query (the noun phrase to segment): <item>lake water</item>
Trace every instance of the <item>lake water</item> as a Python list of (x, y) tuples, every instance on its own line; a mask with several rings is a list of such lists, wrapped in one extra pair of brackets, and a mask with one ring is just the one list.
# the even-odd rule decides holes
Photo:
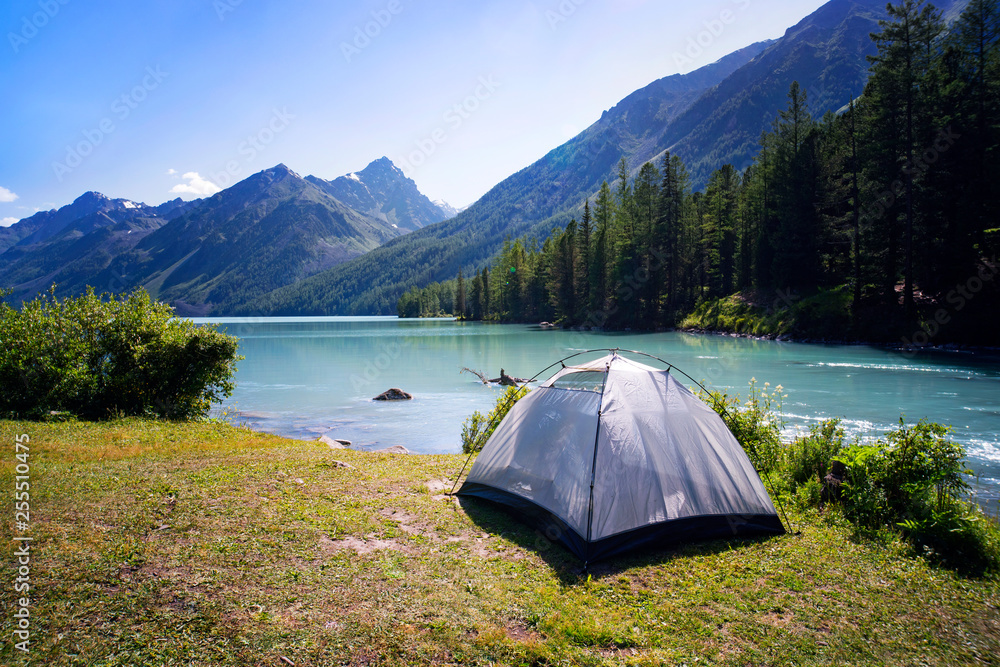
[[(925, 417), (954, 427), (954, 438), (967, 446), (970, 463), (978, 477), (980, 501), (1000, 499), (1000, 355), (965, 352), (922, 353), (917, 355), (864, 346), (816, 345), (673, 332), (644, 334), (542, 330), (538, 326), (461, 323), (450, 320), (400, 320), (394, 317), (332, 318), (213, 318), (194, 321), (215, 324), (241, 339), (237, 389), (225, 406), (238, 411), (234, 419), (260, 430), (300, 439), (315, 439), (324, 434), (352, 441), (357, 449), (374, 449), (400, 444), (417, 453), (460, 453), (461, 422), (476, 409), (487, 413), (501, 389), (483, 385), (475, 376), (460, 372), (464, 366), (498, 378), (501, 368), (514, 377), (530, 378), (549, 365), (575, 352), (601, 347), (638, 350), (660, 357), (710, 387), (746, 396), (750, 378), (784, 387), (783, 411), (790, 433), (824, 418), (839, 417), (849, 432), (875, 438), (896, 424), (901, 414), (913, 421)], [(379, 402), (370, 400), (392, 386), (414, 394), (413, 401)], [(603, 355), (598, 353), (577, 357), (581, 361)]]

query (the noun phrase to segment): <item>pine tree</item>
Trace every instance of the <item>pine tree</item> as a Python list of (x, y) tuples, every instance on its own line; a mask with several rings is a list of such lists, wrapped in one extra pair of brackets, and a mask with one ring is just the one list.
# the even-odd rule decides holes
[(636, 264), (633, 274), (638, 303), (636, 324), (645, 328), (653, 327), (658, 319), (658, 287), (653, 280), (653, 273), (658, 260), (653, 254), (655, 244), (654, 231), (658, 213), (660, 172), (652, 163), (646, 161), (640, 169), (635, 179), (633, 196), (634, 204)]
[(460, 268), (458, 273), (456, 290), (454, 300), (454, 315), (463, 320), (466, 316), (466, 289), (463, 276), (462, 269)]
[[(604, 180), (595, 201), (594, 218), (596, 224), (593, 256), (591, 266), (591, 311), (598, 314), (605, 312), (607, 300), (610, 296), (610, 275), (614, 260), (614, 247), (613, 224), (615, 209), (613, 197), (608, 183)], [(603, 326), (604, 318), (600, 317), (601, 321), (596, 326)]]
[(815, 148), (815, 124), (808, 110), (807, 95), (795, 80), (789, 88), (787, 108), (780, 112), (773, 129), (774, 153), (773, 161), (775, 222), (770, 240), (774, 253), (771, 268), (772, 286), (785, 289), (809, 287), (817, 283), (819, 271), (817, 240), (819, 224), (815, 203), (817, 198), (818, 161)]
[(481, 302), (482, 314), (482, 319), (489, 319), (493, 313), (492, 292), (490, 282), (490, 275), (488, 267), (484, 267), (481, 274), (482, 286), (482, 298)]
[(472, 282), (471, 293), (471, 315), (472, 319), (478, 321), (483, 319), (484, 315), (484, 292), (483, 288), (482, 275), (477, 271)]
[(872, 35), (879, 52), (869, 58), (874, 65), (872, 83), (881, 89), (881, 102), (892, 107), (888, 112), (900, 118), (901, 132), (896, 151), (905, 164), (902, 176), (904, 184), (904, 223), (903, 240), (904, 312), (908, 320), (914, 317), (914, 243), (915, 227), (914, 190), (914, 155), (919, 108), (922, 101), (921, 85), (930, 66), (931, 55), (926, 47), (944, 30), (940, 13), (920, 0), (904, 0), (899, 4), (886, 7), (890, 18), (879, 22), (881, 31)]
[(577, 255), (575, 280), (577, 291), (575, 298), (577, 310), (573, 318), (575, 323), (583, 323), (586, 319), (588, 310), (592, 307), (591, 287), (592, 239), (593, 232), (589, 198), (585, 201), (583, 213), (576, 235), (577, 241)]
[(565, 230), (559, 233), (555, 244), (553, 261), (550, 266), (548, 290), (552, 304), (555, 310), (555, 315), (558, 320), (568, 322), (572, 321), (577, 309), (575, 300), (576, 292), (575, 278), (576, 274), (576, 257), (577, 243), (576, 234), (577, 224), (575, 219), (570, 221)]

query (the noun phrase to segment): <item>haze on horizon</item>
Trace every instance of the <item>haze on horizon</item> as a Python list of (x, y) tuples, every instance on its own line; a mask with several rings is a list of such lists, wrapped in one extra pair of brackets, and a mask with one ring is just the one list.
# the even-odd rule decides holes
[(6, 123), (0, 124), (0, 224), (7, 225), (41, 210), (63, 206), (90, 189), (155, 205), (178, 196), (188, 200), (209, 194), (280, 162), (299, 173), (329, 178), (356, 171), (385, 154), (429, 196), (459, 207), (472, 203), (494, 185), (579, 133), (625, 96), (659, 78), (695, 70), (755, 41), (775, 38), (821, 5), (823, 0), (715, 0), (682, 7), (643, 0), (577, 0), (414, 3), (410, 0), (376, 0), (345, 8), (311, 0), (296, 7), (250, 0), (183, 0), (162, 5), (113, 1), (95, 7), (68, 0), (13, 0), (0, 11), (4, 37), (0, 72), (9, 92)]

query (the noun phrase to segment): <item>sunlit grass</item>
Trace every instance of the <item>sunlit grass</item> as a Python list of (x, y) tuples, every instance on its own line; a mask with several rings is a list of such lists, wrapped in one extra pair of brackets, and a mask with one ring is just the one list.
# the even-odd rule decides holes
[[(801, 535), (695, 544), (677, 550), (631, 556), (581, 572), (578, 561), (510, 517), (481, 503), (459, 508), (438, 489), (462, 467), (459, 456), (408, 456), (362, 453), (259, 434), (219, 424), (179, 424), (133, 420), (100, 424), (0, 423), (0, 441), (10, 443), (0, 469), (0, 486), (12, 507), (15, 433), (30, 434), (33, 593), (31, 654), (13, 650), (10, 613), (3, 616), (0, 663), (50, 665), (284, 665), (391, 664), (1000, 664), (1000, 592), (996, 579), (969, 579), (911, 556), (906, 545), (894, 540), (860, 539), (836, 513), (793, 512), (791, 517)], [(8, 578), (0, 596), (4, 609), (13, 609), (15, 595)], [(5, 534), (12, 535), (12, 512), (2, 515)], [(13, 546), (5, 543), (6, 563), (12, 563)]]

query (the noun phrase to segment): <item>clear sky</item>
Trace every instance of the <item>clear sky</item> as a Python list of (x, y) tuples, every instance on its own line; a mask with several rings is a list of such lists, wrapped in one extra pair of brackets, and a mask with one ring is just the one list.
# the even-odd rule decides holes
[(195, 199), (281, 162), (297, 172), (329, 179), (360, 169), (385, 154), (404, 170), (426, 195), (460, 207), (472, 203), (494, 185), (584, 129), (627, 94), (663, 76), (691, 71), (755, 41), (776, 37), (824, 3), (820, 0), (707, 0), (692, 3), (643, 0), (366, 1), (168, 0), (85, 2), (81, 0), (6, 0), (0, 8), (0, 81), (5, 92), (0, 131), (0, 223), (9, 224), (36, 211), (66, 205), (88, 189), (155, 205), (178, 196)]

